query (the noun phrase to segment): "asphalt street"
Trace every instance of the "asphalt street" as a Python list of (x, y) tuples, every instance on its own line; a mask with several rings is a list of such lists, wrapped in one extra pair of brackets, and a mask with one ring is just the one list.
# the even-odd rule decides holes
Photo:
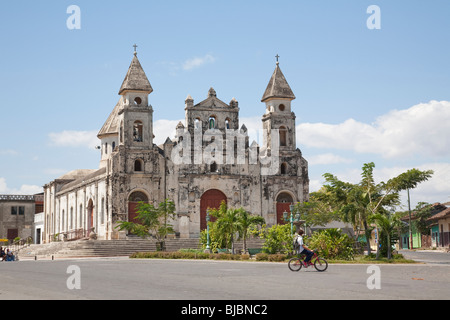
[(413, 260), (418, 262), (422, 262), (428, 264), (435, 264), (450, 265), (450, 252), (446, 252), (435, 250), (417, 250), (413, 251), (407, 250), (400, 250), (400, 252), (405, 258)]
[(312, 268), (305, 269), (295, 272), (289, 270), (286, 263), (191, 260), (162, 260), (115, 258), (101, 258), (43, 261), (0, 262), (0, 300), (26, 299), (77, 300), (81, 299), (96, 300), (195, 300), (288, 300), (311, 299), (367, 300), (372, 299), (450, 299), (450, 263), (446, 262), (450, 254), (441, 253), (441, 262), (436, 263), (437, 257), (425, 255), (432, 263), (384, 265), (374, 266), (370, 265), (330, 264), (328, 270), (321, 273)]

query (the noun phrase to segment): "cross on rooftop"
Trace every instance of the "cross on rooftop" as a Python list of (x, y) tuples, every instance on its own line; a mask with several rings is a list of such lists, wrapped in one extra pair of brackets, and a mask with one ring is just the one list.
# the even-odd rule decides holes
[(136, 48), (139, 47), (135, 44), (133, 45), (134, 49), (134, 53), (136, 54), (137, 52)]
[(279, 62), (279, 58), (280, 56), (278, 54), (275, 56), (276, 58), (277, 65)]

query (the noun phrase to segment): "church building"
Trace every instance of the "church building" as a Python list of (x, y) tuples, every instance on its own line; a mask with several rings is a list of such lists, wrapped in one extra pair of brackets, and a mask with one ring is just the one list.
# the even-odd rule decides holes
[(228, 104), (219, 99), (215, 89), (209, 88), (205, 99), (196, 104), (189, 94), (185, 101), (185, 122), (177, 124), (175, 137), (158, 146), (154, 142), (153, 115), (159, 108), (150, 104), (153, 89), (138, 59), (136, 51), (118, 93), (120, 98), (97, 135), (101, 142), (101, 157), (98, 170), (74, 170), (44, 185), (44, 221), (43, 242), (67, 239), (79, 239), (87, 236), (94, 230), (98, 239), (126, 239), (126, 231), (117, 231), (117, 221), (131, 221), (136, 215), (136, 207), (139, 201), (151, 202), (156, 205), (166, 198), (175, 202), (177, 217), (172, 223), (178, 238), (196, 238), (206, 226), (207, 208), (216, 208), (224, 200), (229, 207), (237, 208), (242, 207), (250, 213), (263, 216), (268, 226), (284, 222), (282, 216), (292, 203), (307, 201), (309, 192), (308, 164), (296, 146), (295, 117), (291, 104), (295, 97), (281, 70), (278, 61), (262, 98), (262, 118), (263, 144), (250, 143), (245, 124), (239, 124), (239, 103), (234, 97)]

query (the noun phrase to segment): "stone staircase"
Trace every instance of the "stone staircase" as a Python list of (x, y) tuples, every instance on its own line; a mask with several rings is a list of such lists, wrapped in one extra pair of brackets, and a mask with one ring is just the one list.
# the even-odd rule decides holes
[[(150, 252), (157, 251), (157, 243), (155, 239), (147, 240), (137, 238), (124, 240), (82, 240), (67, 242), (54, 242), (47, 244), (42, 244), (38, 245), (34, 244), (22, 249), (16, 254), (20, 260), (35, 260), (65, 258), (98, 257), (121, 257), (129, 256), (133, 253), (138, 252)], [(199, 239), (166, 239), (165, 243), (166, 251), (177, 251), (181, 249), (200, 249)], [(251, 239), (247, 241), (247, 248), (261, 248), (263, 244), (262, 239)], [(235, 249), (242, 249), (243, 245), (241, 241), (235, 243)]]

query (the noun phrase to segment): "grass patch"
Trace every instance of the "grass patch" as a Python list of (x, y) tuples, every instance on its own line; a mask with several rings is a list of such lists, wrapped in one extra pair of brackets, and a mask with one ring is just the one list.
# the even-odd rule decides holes
[(397, 254), (393, 255), (391, 259), (387, 259), (386, 257), (381, 257), (377, 260), (375, 253), (370, 255), (356, 255), (353, 260), (346, 260), (332, 259), (328, 260), (329, 263), (333, 263), (354, 264), (369, 264), (367, 263), (374, 264), (413, 264), (418, 262), (413, 260), (405, 259), (402, 254)]

